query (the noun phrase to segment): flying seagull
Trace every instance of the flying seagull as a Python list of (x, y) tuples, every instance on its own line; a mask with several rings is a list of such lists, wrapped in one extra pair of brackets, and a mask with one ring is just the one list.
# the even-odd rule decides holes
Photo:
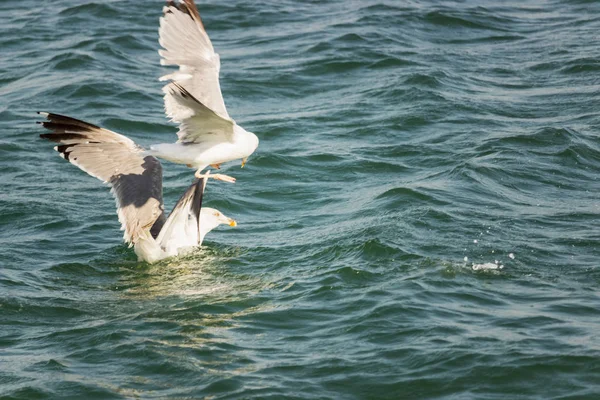
[(207, 174), (190, 185), (178, 201), (169, 216), (165, 216), (162, 194), (162, 167), (159, 161), (127, 137), (80, 120), (56, 114), (39, 112), (47, 118), (41, 124), (51, 132), (39, 136), (59, 144), (54, 148), (60, 156), (89, 174), (109, 184), (116, 199), (118, 218), (124, 231), (124, 241), (134, 248), (139, 260), (150, 263), (179, 254), (201, 244), (206, 234), (220, 224), (236, 226), (236, 222), (215, 209), (202, 207), (202, 200), (207, 179), (215, 176)]
[[(229, 116), (224, 103), (219, 83), (220, 57), (214, 50), (197, 8), (193, 0), (184, 0), (180, 2), (168, 1), (163, 10), (163, 15), (160, 19), (159, 44), (164, 48), (159, 51), (162, 65), (178, 65), (180, 70), (161, 77), (160, 81), (170, 81), (163, 89), (166, 115), (173, 121), (179, 124), (178, 139), (176, 143), (157, 144), (150, 147), (151, 154), (177, 163), (185, 164), (197, 170), (195, 174), (197, 178), (203, 177), (200, 172), (210, 165), (218, 169), (221, 163), (241, 159), (243, 168), (249, 156), (257, 149), (259, 141), (255, 134), (247, 131), (240, 126)], [(234, 182), (233, 178), (225, 177), (227, 181)]]

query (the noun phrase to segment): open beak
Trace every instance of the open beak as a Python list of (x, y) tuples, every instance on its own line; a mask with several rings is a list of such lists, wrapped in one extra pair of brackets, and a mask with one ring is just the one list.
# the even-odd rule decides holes
[(237, 225), (237, 222), (235, 220), (231, 219), (229, 219), (229, 226), (234, 227), (238, 226)]
[(243, 169), (247, 161), (247, 158), (244, 158), (243, 157), (241, 166)]

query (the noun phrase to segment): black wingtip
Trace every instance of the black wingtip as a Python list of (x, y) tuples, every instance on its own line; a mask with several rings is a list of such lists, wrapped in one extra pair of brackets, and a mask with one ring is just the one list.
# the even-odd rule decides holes
[(194, 190), (194, 194), (192, 206), (192, 210), (195, 217), (196, 217), (198, 230), (200, 227), (200, 213), (202, 206), (204, 187), (204, 178), (194, 180), (195, 187)]
[(51, 113), (47, 112), (43, 112), (37, 111), (38, 114), (46, 117), (47, 121), (43, 121), (42, 124), (49, 124), (43, 126), (50, 129), (51, 124), (57, 124), (70, 125), (76, 127), (80, 130), (82, 129), (87, 130), (91, 130), (102, 129), (98, 126), (88, 122), (60, 114)]

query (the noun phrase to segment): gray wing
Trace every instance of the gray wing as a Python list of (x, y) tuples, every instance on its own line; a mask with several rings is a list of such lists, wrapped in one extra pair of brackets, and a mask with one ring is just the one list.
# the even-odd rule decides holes
[(40, 123), (51, 132), (39, 136), (59, 144), (54, 149), (65, 159), (89, 174), (111, 185), (111, 191), (116, 199), (118, 217), (124, 231), (124, 239), (127, 243), (134, 244), (141, 238), (150, 234), (156, 238), (164, 222), (162, 191), (162, 166), (155, 157), (144, 154), (144, 150), (128, 138), (122, 135), (70, 117), (49, 113), (39, 113), (48, 119)]

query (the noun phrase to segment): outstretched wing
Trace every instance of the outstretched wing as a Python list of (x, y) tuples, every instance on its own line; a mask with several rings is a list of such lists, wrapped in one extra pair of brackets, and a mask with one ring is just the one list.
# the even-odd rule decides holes
[(169, 215), (156, 240), (163, 249), (168, 253), (175, 251), (180, 248), (197, 246), (200, 241), (200, 213), (202, 206), (203, 195), (206, 184), (207, 178), (202, 178), (193, 182), (180, 198)]
[(162, 168), (160, 163), (155, 157), (144, 154), (143, 150), (128, 138), (122, 135), (70, 117), (49, 113), (39, 113), (48, 119), (40, 123), (51, 132), (39, 136), (59, 144), (54, 149), (65, 159), (89, 174), (111, 185), (111, 191), (116, 199), (118, 217), (124, 231), (124, 240), (133, 245), (150, 230), (153, 236), (157, 236), (164, 221), (162, 193)]
[(171, 82), (162, 89), (169, 97), (165, 99), (165, 103), (168, 104), (171, 110), (176, 110), (180, 123), (178, 135), (178, 142), (183, 143), (199, 143), (216, 142), (214, 143), (233, 141), (234, 127), (234, 123), (231, 119), (222, 117), (193, 96), (189, 91), (179, 84), (175, 82)]
[[(222, 95), (219, 83), (220, 59), (218, 54), (214, 50), (211, 42), (205, 30), (197, 8), (193, 0), (184, 0), (180, 2), (174, 1), (167, 1), (167, 5), (163, 9), (163, 15), (160, 19), (159, 44), (164, 48), (159, 51), (162, 65), (179, 65), (179, 71), (161, 77), (160, 80), (171, 80), (186, 87), (189, 92), (203, 104), (220, 116), (229, 119)], [(171, 107), (173, 103), (169, 101), (170, 93), (165, 91), (165, 107), (167, 115), (177, 122), (181, 122), (185, 117), (180, 117), (181, 109)]]

